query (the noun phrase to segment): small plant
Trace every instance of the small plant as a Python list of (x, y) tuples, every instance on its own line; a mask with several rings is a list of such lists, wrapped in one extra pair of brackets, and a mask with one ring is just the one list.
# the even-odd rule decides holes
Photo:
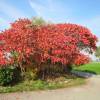
[(25, 72), (24, 73), (24, 77), (23, 75), (24, 79), (24, 80), (28, 80), (28, 81), (32, 80), (36, 80), (37, 78), (37, 72), (35, 70), (31, 69), (32, 70), (29, 70)]
[(20, 79), (19, 75), (20, 77), (20, 73), (17, 68), (13, 67), (14, 66), (10, 66), (8, 67), (0, 68), (0, 85), (6, 86), (7, 85), (11, 85), (19, 80)]

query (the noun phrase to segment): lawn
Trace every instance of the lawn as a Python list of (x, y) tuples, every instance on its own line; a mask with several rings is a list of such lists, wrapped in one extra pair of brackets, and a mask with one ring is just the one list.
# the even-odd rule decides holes
[(84, 71), (91, 72), (98, 74), (100, 74), (100, 62), (94, 62), (84, 65), (82, 65), (78, 67), (75, 67), (74, 70)]

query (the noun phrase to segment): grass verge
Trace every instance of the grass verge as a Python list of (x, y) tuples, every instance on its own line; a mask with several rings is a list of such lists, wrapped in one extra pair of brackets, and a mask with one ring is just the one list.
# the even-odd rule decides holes
[(100, 62), (93, 62), (91, 63), (77, 67), (76, 66), (73, 70), (85, 71), (88, 72), (98, 74), (96, 75), (100, 74)]
[(0, 93), (4, 93), (17, 92), (29, 91), (40, 90), (48, 90), (62, 88), (76, 86), (81, 85), (85, 83), (85, 79), (81, 78), (68, 79), (64, 78), (60, 78), (60, 81), (59, 80), (59, 79), (58, 79), (54, 81), (47, 81), (49, 82), (40, 80), (32, 81), (23, 81), (23, 82), (18, 84), (14, 86), (8, 86), (6, 87), (0, 86)]

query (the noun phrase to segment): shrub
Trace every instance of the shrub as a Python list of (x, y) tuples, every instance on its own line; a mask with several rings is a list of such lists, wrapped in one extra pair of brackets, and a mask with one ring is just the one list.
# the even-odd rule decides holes
[[(28, 63), (30, 63), (34, 61), (38, 70), (42, 69), (44, 67), (43, 65), (47, 64), (51, 65), (50, 64), (60, 63), (66, 67), (70, 67), (68, 68), (71, 69), (71, 65), (78, 62), (78, 65), (83, 63), (85, 61), (84, 59), (82, 63), (79, 63), (78, 60), (76, 62), (75, 60), (79, 54), (80, 56), (82, 50), (87, 51), (89, 53), (93, 52), (96, 48), (96, 44), (97, 40), (96, 36), (92, 34), (90, 30), (83, 26), (78, 25), (74, 24), (59, 24), (41, 25), (35, 25), (29, 26), (33, 23), (28, 19), (20, 19), (11, 24), (11, 28), (0, 33), (0, 43), (1, 41), (0, 48), (0, 63), (1, 65), (17, 63), (21, 66), (20, 67), (24, 68), (22, 62), (30, 64)], [(8, 54), (8, 52), (12, 54), (13, 52), (18, 56), (11, 56), (7, 57), (6, 54)], [(49, 59), (49, 63), (47, 63), (48, 61)], [(49, 66), (48, 69), (49, 71)]]
[(36, 69), (28, 68), (28, 70), (27, 70), (22, 74), (24, 74), (23, 77), (24, 80), (28, 80), (28, 81), (32, 80), (36, 80), (38, 78), (37, 74), (37, 70)]
[(20, 75), (20, 71), (15, 67), (11, 66), (7, 67), (8, 66), (1, 68), (0, 69), (0, 85), (6, 86), (7, 85), (12, 85), (20, 80), (21, 76)]

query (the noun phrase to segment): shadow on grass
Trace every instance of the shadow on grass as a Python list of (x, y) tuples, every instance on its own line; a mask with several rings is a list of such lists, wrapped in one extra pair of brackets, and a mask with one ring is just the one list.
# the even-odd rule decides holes
[(88, 70), (72, 70), (72, 72), (71, 73), (79, 77), (85, 78), (89, 78), (95, 76), (97, 74), (95, 72)]

